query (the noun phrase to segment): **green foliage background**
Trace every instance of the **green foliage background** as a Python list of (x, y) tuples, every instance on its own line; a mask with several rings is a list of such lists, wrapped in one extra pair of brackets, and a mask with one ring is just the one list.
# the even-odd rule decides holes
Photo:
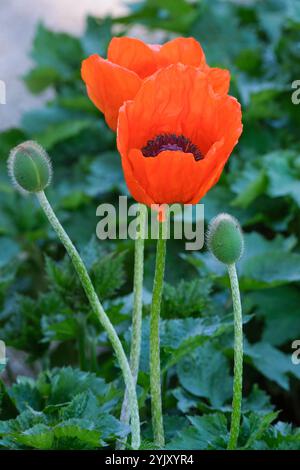
[[(26, 139), (36, 139), (48, 150), (53, 160), (56, 175), (48, 194), (63, 224), (82, 253), (100, 296), (128, 351), (129, 347), (132, 291), (133, 241), (97, 242), (93, 236), (97, 224), (96, 209), (101, 202), (116, 202), (119, 194), (127, 194), (113, 133), (109, 131), (101, 115), (88, 100), (80, 75), (80, 61), (93, 52), (106, 56), (107, 45), (116, 28), (123, 34), (130, 34), (132, 26), (141, 25), (150, 33), (160, 28), (162, 41), (177, 35), (192, 36), (201, 42), (210, 65), (229, 68), (232, 74), (231, 93), (242, 102), (244, 133), (220, 181), (204, 199), (206, 222), (220, 212), (229, 212), (239, 219), (245, 231), (245, 254), (239, 265), (245, 321), (245, 374), (242, 430), (238, 447), (254, 449), (300, 449), (300, 367), (291, 363), (292, 341), (300, 338), (300, 149), (299, 142), (300, 108), (291, 102), (292, 82), (300, 78), (300, 2), (292, 0), (250, 0), (246, 2), (223, 1), (147, 0), (134, 4), (129, 15), (121, 18), (88, 18), (84, 35), (80, 38), (53, 32), (39, 24), (32, 49), (35, 66), (24, 79), (31, 93), (39, 93), (48, 88), (54, 90), (54, 97), (45, 107), (25, 113), (19, 127), (0, 133), (0, 337), (10, 347), (27, 353), (35, 378), (14, 377), (9, 363), (1, 393), (0, 447), (17, 449), (95, 449), (110, 445), (129, 431), (118, 420), (123, 393), (123, 383), (108, 341), (89, 308), (68, 259), (34, 200), (20, 197), (12, 188), (6, 173), (6, 159), (11, 148)], [(161, 339), (165, 420), (168, 449), (226, 449), (232, 390), (232, 316), (228, 282), (223, 268), (205, 252), (185, 252), (182, 242), (170, 241), (168, 248), (166, 285), (163, 298)], [(146, 245), (144, 325), (142, 356), (138, 387), (145, 447), (151, 448), (148, 357), (148, 314), (153, 275), (155, 245), (149, 241)]]

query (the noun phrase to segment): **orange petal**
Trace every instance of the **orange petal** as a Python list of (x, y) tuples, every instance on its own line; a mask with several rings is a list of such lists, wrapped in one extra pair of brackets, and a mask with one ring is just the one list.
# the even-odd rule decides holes
[(128, 158), (122, 158), (121, 161), (126, 183), (129, 191), (134, 199), (139, 202), (150, 206), (155, 203), (154, 201), (147, 192), (140, 181), (136, 177), (133, 170), (134, 170)]
[(179, 151), (164, 151), (155, 157), (144, 157), (141, 151), (134, 150), (130, 152), (129, 158), (133, 169), (133, 173), (140, 182), (151, 199), (157, 204), (187, 203), (191, 200), (199, 186), (197, 178), (195, 177), (198, 170), (198, 166), (192, 154)]
[(110, 43), (108, 50), (108, 60), (134, 72), (142, 78), (144, 78), (154, 73), (158, 69), (156, 58), (157, 52), (160, 48), (160, 46), (152, 47), (140, 40), (126, 37), (120, 38), (113, 38)]
[(229, 92), (230, 82), (230, 73), (227, 69), (213, 68), (208, 67), (207, 70), (208, 76), (212, 86), (213, 90), (217, 93), (222, 94), (226, 94)]
[[(216, 183), (242, 131), (241, 108), (236, 99), (226, 95), (221, 95), (214, 92), (207, 74), (194, 67), (177, 64), (161, 70), (145, 81), (133, 101), (129, 101), (120, 109), (117, 134), (118, 148), (123, 161), (130, 166), (131, 173), (137, 184), (141, 187), (151, 200), (158, 204), (177, 202), (186, 203), (195, 203)], [(202, 152), (204, 159), (196, 162), (193, 155), (177, 151), (163, 151), (155, 157), (144, 157), (141, 150), (151, 138), (163, 133), (181, 134), (190, 139)]]
[(145, 78), (151, 75), (160, 68), (168, 66), (172, 64), (180, 63), (197, 67), (205, 68), (205, 55), (199, 43), (194, 38), (184, 38), (180, 37), (172, 40), (162, 45), (152, 44), (154, 45), (147, 44), (140, 40), (133, 38), (123, 37), (121, 38), (113, 38), (110, 43), (108, 51), (108, 59), (112, 62), (137, 73), (141, 78)]
[(93, 55), (82, 62), (82, 67), (81, 71), (82, 77), (87, 87), (87, 93), (93, 103), (104, 113), (106, 120), (110, 128), (116, 131), (119, 108), (125, 101), (133, 98), (140, 87), (142, 82), (140, 78), (134, 73), (108, 61), (103, 59), (97, 55)]
[(187, 38), (179, 37), (168, 42), (163, 45), (158, 52), (158, 61), (159, 67), (165, 67), (172, 64), (181, 63), (187, 65), (191, 65), (197, 67), (204, 68), (205, 64), (205, 55), (202, 48), (198, 42), (192, 38)]
[[(133, 101), (126, 104), (125, 112), (127, 117), (128, 125), (128, 147), (141, 149), (149, 140), (160, 134), (167, 133), (183, 134), (196, 144), (200, 144), (199, 149), (205, 154), (214, 141), (210, 138), (209, 125), (214, 126), (215, 95), (211, 88), (206, 74), (193, 67), (176, 64), (161, 70), (145, 81)], [(206, 123), (206, 115), (210, 116), (210, 122)], [(120, 132), (119, 139), (123, 139), (123, 132)], [(204, 120), (206, 125), (202, 125)]]
[(187, 203), (194, 191), (191, 175), (193, 174), (193, 169), (195, 162), (193, 155), (179, 151), (162, 151), (157, 157), (151, 158), (146, 158), (146, 169), (149, 182), (149, 186), (147, 190), (156, 203), (160, 204), (183, 203)]

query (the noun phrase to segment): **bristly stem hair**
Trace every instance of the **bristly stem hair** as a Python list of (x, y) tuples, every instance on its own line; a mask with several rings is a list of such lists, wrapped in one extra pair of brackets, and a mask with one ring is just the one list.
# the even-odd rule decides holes
[(235, 263), (234, 263), (227, 266), (230, 280), (232, 295), (234, 318), (234, 372), (233, 395), (232, 410), (230, 434), (228, 446), (228, 450), (232, 450), (236, 448), (239, 434), (241, 416), (242, 394), (243, 366), (243, 333), (242, 310), (238, 278)]
[(159, 235), (157, 243), (156, 260), (152, 300), (150, 322), (150, 380), (151, 400), (152, 422), (154, 442), (158, 447), (163, 447), (165, 443), (162, 410), (161, 385), (160, 347), (160, 316), (164, 277), (165, 268), (166, 246), (166, 240), (167, 222), (159, 222)]
[[(147, 207), (140, 203), (138, 207), (139, 214), (137, 222), (137, 227), (135, 243), (134, 269), (133, 304), (131, 341), (130, 366), (135, 384), (136, 384), (138, 375), (140, 359), (142, 328), (143, 287), (144, 261), (144, 248), (145, 228), (147, 213)], [(130, 415), (128, 391), (126, 390), (121, 412), (121, 422), (128, 424)], [(126, 441), (125, 441), (118, 444), (118, 449), (123, 449)]]

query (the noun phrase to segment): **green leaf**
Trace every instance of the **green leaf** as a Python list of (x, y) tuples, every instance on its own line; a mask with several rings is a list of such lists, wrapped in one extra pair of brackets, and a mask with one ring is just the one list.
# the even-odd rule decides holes
[(54, 125), (49, 126), (45, 132), (36, 135), (36, 138), (41, 145), (46, 149), (49, 150), (57, 144), (70, 138), (78, 135), (84, 130), (89, 128), (92, 124), (86, 118), (81, 120), (76, 120), (53, 124)]
[(289, 390), (289, 380), (288, 376), (292, 375), (300, 380), (300, 371), (298, 367), (292, 363), (291, 355), (285, 354), (267, 343), (260, 342), (251, 345), (246, 343), (245, 348), (245, 354), (250, 358), (253, 365), (258, 371), (270, 380), (276, 383), (285, 390)]
[(275, 425), (270, 427), (264, 434), (261, 439), (257, 444), (256, 448), (265, 450), (271, 450), (269, 449), (278, 450), (300, 450), (300, 428), (295, 429), (294, 430), (290, 424), (283, 422), (277, 422)]
[(208, 399), (213, 406), (219, 406), (224, 404), (232, 395), (232, 379), (230, 375), (229, 366), (227, 360), (223, 354), (213, 347), (210, 343), (206, 343), (201, 348), (197, 348), (194, 352), (183, 358), (177, 365), (177, 372), (180, 384), (189, 392), (196, 396)]
[(27, 87), (32, 93), (36, 94), (40, 93), (49, 87), (54, 85), (60, 80), (60, 75), (58, 71), (50, 67), (37, 67), (29, 72), (24, 78)]
[(16, 258), (19, 253), (20, 249), (17, 243), (7, 237), (0, 237), (0, 269), (2, 268), (9, 263), (11, 263)]
[(300, 254), (296, 253), (272, 252), (268, 252), (269, 256), (262, 255), (258, 255), (248, 260), (243, 269), (243, 274), (245, 277), (254, 281), (252, 285), (253, 287), (255, 285), (255, 281), (259, 281), (259, 285), (266, 284), (264, 285), (274, 286), (291, 282), (300, 281)]
[(101, 432), (99, 429), (95, 429), (94, 424), (90, 420), (80, 419), (75, 418), (63, 422), (58, 424), (54, 427), (53, 432), (57, 442), (54, 448), (62, 450), (85, 449), (89, 449), (98, 448), (103, 446), (103, 442), (100, 438), (101, 436)]
[(91, 271), (91, 277), (94, 284), (97, 293), (101, 299), (107, 299), (111, 297), (117, 293), (121, 288), (125, 281), (125, 277), (124, 262), (125, 252), (117, 254), (113, 253), (109, 254), (94, 262)]
[(120, 158), (118, 154), (114, 152), (108, 152), (103, 154), (92, 163), (90, 170), (90, 174), (87, 179), (87, 194), (92, 197), (101, 195), (115, 190), (119, 190), (123, 188), (123, 175), (121, 165)]
[(9, 390), (9, 395), (13, 401), (16, 407), (20, 413), (28, 409), (28, 407), (37, 410), (41, 410), (43, 403), (43, 399), (36, 387), (32, 378), (22, 377), (18, 377), (17, 382)]
[(295, 167), (297, 156), (299, 159), (299, 152), (298, 154), (292, 151), (280, 150), (267, 155), (263, 159), (269, 180), (268, 194), (273, 197), (290, 196), (300, 207), (300, 200), (299, 183), (300, 175), (299, 168)]
[(80, 332), (79, 329), (79, 323), (77, 317), (61, 315), (57, 314), (57, 315), (46, 316), (42, 317), (41, 324), (44, 336), (44, 341), (67, 341), (73, 339), (77, 339)]
[(79, 39), (76, 38), (64, 33), (52, 32), (43, 25), (41, 23), (38, 27), (35, 37), (31, 54), (36, 63), (40, 67), (50, 67), (56, 70), (65, 78), (70, 78), (76, 71), (78, 74), (78, 60), (83, 57), (83, 53)]
[(128, 24), (136, 23), (140, 23), (150, 28), (157, 28), (184, 33), (188, 32), (198, 15), (194, 5), (188, 3), (184, 0), (176, 0), (176, 2), (169, 0), (149, 0), (146, 2), (139, 2), (133, 5), (133, 13), (125, 17), (117, 18), (115, 22)]
[(232, 205), (244, 209), (248, 207), (257, 197), (264, 193), (267, 187), (267, 179), (264, 171), (260, 171), (253, 179), (253, 174), (248, 172), (246, 177), (249, 181), (242, 190), (239, 188), (239, 195), (232, 201)]
[(20, 444), (36, 449), (45, 450), (53, 448), (54, 435), (52, 430), (46, 425), (41, 423), (34, 426), (22, 432), (13, 434), (13, 439)]
[(227, 419), (222, 413), (212, 415), (188, 417), (188, 418), (192, 425), (177, 433), (177, 436), (171, 440), (171, 442), (167, 444), (166, 449), (169, 450), (193, 450), (216, 449), (225, 449), (229, 435), (227, 427)]
[(208, 278), (201, 278), (190, 281), (182, 280), (175, 286), (165, 283), (164, 287), (162, 305), (162, 318), (168, 318), (185, 317), (193, 315), (201, 315), (206, 316), (209, 312), (211, 307), (209, 298), (212, 287), (212, 281)]
[(86, 27), (85, 32), (81, 39), (81, 43), (85, 56), (88, 56), (96, 53), (104, 57), (107, 55), (107, 50), (112, 34), (112, 21), (110, 17), (102, 19), (92, 17), (88, 16), (86, 20)]
[[(217, 337), (232, 328), (232, 317), (221, 319), (215, 316), (205, 318), (192, 318), (163, 320), (160, 324), (160, 333), (161, 355), (162, 369), (165, 373), (171, 367), (175, 365), (184, 357), (190, 357), (191, 352), (211, 339)], [(149, 366), (149, 316), (143, 320), (142, 341), (141, 364), (141, 370), (148, 372)]]
[(70, 401), (75, 395), (83, 392), (89, 390), (95, 394), (96, 396), (103, 395), (107, 392), (107, 386), (102, 378), (97, 378), (95, 374), (81, 371), (78, 369), (73, 369), (70, 367), (66, 367), (61, 369), (54, 369), (50, 375), (42, 374), (39, 378), (37, 384), (39, 390), (45, 380), (47, 380), (50, 391), (48, 391), (49, 396), (48, 401), (49, 404), (55, 404), (64, 403)]
[(249, 293), (247, 297), (247, 301), (250, 305), (255, 307), (255, 314), (261, 316), (264, 320), (264, 328), (262, 338), (263, 341), (272, 345), (281, 345), (300, 336), (300, 320), (299, 313), (300, 297), (299, 288), (287, 285), (276, 288)]
[(246, 432), (249, 436), (243, 448), (243, 449), (247, 449), (252, 447), (255, 441), (260, 439), (270, 426), (270, 425), (278, 416), (279, 412), (271, 412), (262, 417), (258, 415), (252, 414), (248, 417), (244, 417), (242, 431), (241, 435)]

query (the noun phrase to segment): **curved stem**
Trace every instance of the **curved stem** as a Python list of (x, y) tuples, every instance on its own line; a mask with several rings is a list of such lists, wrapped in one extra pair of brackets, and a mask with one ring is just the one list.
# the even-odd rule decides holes
[(86, 268), (74, 245), (61, 225), (46, 197), (43, 191), (36, 194), (40, 204), (53, 228), (64, 246), (69, 255), (90, 303), (92, 309), (103, 327), (106, 331), (111, 342), (120, 365), (123, 374), (125, 385), (128, 390), (131, 415), (132, 445), (133, 449), (138, 449), (140, 445), (140, 423), (138, 406), (135, 385), (131, 372), (129, 364), (122, 345), (118, 336), (113, 326), (105, 312), (97, 296)]
[[(139, 229), (136, 234), (135, 247), (134, 272), (134, 296), (133, 301), (132, 326), (130, 360), (130, 366), (135, 384), (136, 385), (139, 368), (141, 344), (142, 328), (142, 317), (143, 295), (143, 284), (144, 262), (144, 249), (145, 225), (147, 213), (145, 205), (139, 204), (139, 214), (138, 223)], [(120, 421), (128, 425), (130, 415), (128, 391), (126, 389), (122, 407)], [(116, 447), (120, 449), (124, 448), (125, 440)]]
[(162, 411), (161, 386), (160, 350), (160, 338), (159, 334), (160, 318), (161, 302), (163, 286), (165, 266), (166, 244), (165, 229), (167, 225), (165, 221), (164, 222), (159, 223), (159, 237), (157, 242), (156, 261), (151, 310), (150, 325), (150, 379), (151, 401), (152, 420), (154, 443), (160, 447), (164, 447), (164, 435)]
[(243, 359), (243, 335), (242, 312), (238, 278), (235, 264), (227, 265), (230, 281), (232, 294), (234, 317), (234, 371), (233, 394), (231, 424), (230, 435), (228, 445), (228, 450), (232, 450), (236, 448), (239, 434), (241, 414), (242, 394)]

